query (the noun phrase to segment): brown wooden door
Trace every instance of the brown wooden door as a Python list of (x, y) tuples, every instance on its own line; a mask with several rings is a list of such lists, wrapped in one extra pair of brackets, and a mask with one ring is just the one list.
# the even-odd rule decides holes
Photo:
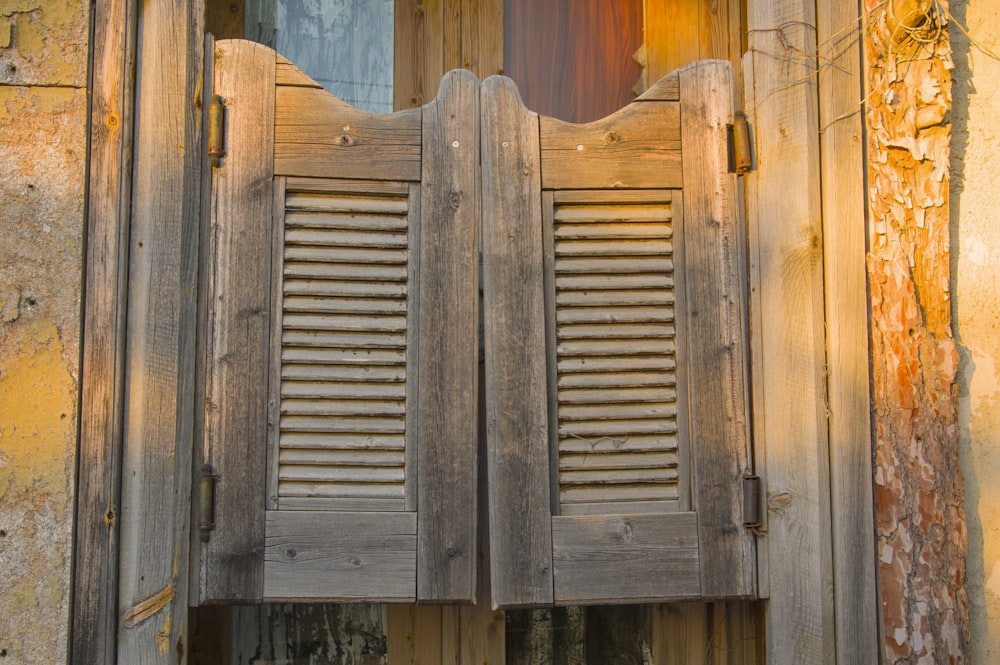
[(512, 82), (499, 76), (485, 80), (482, 91), (483, 239), (491, 571), (493, 606), (612, 603), (751, 596), (756, 593), (754, 537), (743, 527), (742, 476), (751, 469), (748, 427), (744, 243), (736, 212), (735, 176), (728, 173), (727, 123), (731, 117), (731, 79), (729, 63), (714, 61), (694, 64), (666, 77), (634, 103), (604, 119), (579, 126), (540, 116), (525, 109)]
[(216, 525), (201, 548), (200, 601), (275, 600), (470, 601), (475, 592), (476, 467), (477, 301), (476, 231), (479, 212), (479, 82), (468, 72), (454, 72), (443, 79), (439, 97), (424, 107), (381, 117), (346, 106), (267, 47), (235, 39), (214, 45), (215, 90), (226, 107), (226, 155), (212, 173), (211, 215), (203, 283), (206, 306), (205, 346), (204, 459), (221, 477), (216, 485)]
[(274, 600), (471, 601), (475, 599), (476, 436), (479, 248), (483, 254), (490, 566), (494, 606), (607, 603), (755, 595), (754, 538), (742, 527), (741, 476), (750, 469), (746, 395), (745, 274), (742, 233), (735, 215), (735, 177), (727, 173), (726, 123), (732, 114), (728, 63), (696, 64), (662, 80), (634, 104), (605, 119), (581, 126), (539, 116), (524, 108), (511, 79), (452, 72), (443, 79), (437, 99), (421, 108), (383, 116), (361, 112), (336, 99), (271, 50), (248, 42), (228, 41), (214, 45), (215, 92), (226, 102), (227, 154), (212, 172), (211, 223), (206, 230), (204, 459), (218, 474), (215, 528), (201, 547), (200, 601)]

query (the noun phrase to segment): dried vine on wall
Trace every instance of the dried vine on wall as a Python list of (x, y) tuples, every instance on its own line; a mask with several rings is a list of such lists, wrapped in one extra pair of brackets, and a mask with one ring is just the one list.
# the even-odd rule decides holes
[(956, 375), (958, 359), (951, 323), (948, 177), (951, 95), (951, 52), (947, 29), (947, 4), (928, 0), (867, 0), (864, 39), (866, 52), (869, 195), (871, 222), (868, 267), (871, 293), (877, 523), (885, 654), (888, 663), (965, 663), (969, 652), (968, 603), (965, 587), (966, 536), (958, 448)]

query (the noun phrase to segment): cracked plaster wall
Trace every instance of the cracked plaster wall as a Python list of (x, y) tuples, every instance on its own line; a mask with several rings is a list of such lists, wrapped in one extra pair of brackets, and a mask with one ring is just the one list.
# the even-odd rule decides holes
[[(959, 369), (959, 427), (963, 474), (966, 480), (966, 511), (969, 537), (968, 582), (973, 663), (1000, 663), (1000, 464), (1000, 209), (997, 194), (1000, 190), (1000, 170), (996, 164), (1000, 148), (1000, 86), (1000, 60), (980, 50), (960, 30), (950, 30), (955, 54), (951, 213), (955, 254), (952, 269), (954, 278), (956, 335), (962, 360)], [(1000, 0), (952, 0), (952, 11), (975, 41), (1000, 54)]]
[(4, 0), (0, 5), (0, 322), (0, 590), (0, 663), (58, 663), (66, 661), (72, 544), (73, 494), (77, 424), (80, 306), (84, 205), (88, 3), (75, 0)]

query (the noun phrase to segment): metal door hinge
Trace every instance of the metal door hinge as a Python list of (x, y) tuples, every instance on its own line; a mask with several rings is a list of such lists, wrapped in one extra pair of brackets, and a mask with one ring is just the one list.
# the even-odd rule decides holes
[(207, 150), (210, 161), (212, 167), (220, 167), (225, 153), (225, 137), (224, 133), (225, 119), (225, 108), (223, 99), (217, 94), (212, 96), (208, 109), (207, 132)]
[(215, 472), (212, 466), (204, 463), (199, 476), (198, 501), (198, 528), (202, 542), (208, 542), (211, 531), (215, 529), (214, 514), (215, 492), (215, 484), (219, 477)]
[(760, 477), (747, 472), (742, 478), (743, 504), (743, 524), (745, 528), (754, 529), (761, 526), (760, 515)]
[(738, 175), (744, 175), (752, 169), (752, 152), (751, 137), (747, 117), (742, 111), (735, 113), (733, 123), (728, 128), (730, 172), (734, 172)]

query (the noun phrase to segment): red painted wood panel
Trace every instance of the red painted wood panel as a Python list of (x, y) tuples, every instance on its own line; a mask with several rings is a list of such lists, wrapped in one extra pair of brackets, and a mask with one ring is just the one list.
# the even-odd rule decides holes
[(517, 83), (526, 107), (539, 113), (574, 122), (586, 122), (603, 117), (624, 106), (634, 99), (633, 87), (642, 73), (639, 66), (631, 57), (642, 42), (642, 0), (544, 0), (507, 0), (504, 5), (504, 55), (505, 73)]

